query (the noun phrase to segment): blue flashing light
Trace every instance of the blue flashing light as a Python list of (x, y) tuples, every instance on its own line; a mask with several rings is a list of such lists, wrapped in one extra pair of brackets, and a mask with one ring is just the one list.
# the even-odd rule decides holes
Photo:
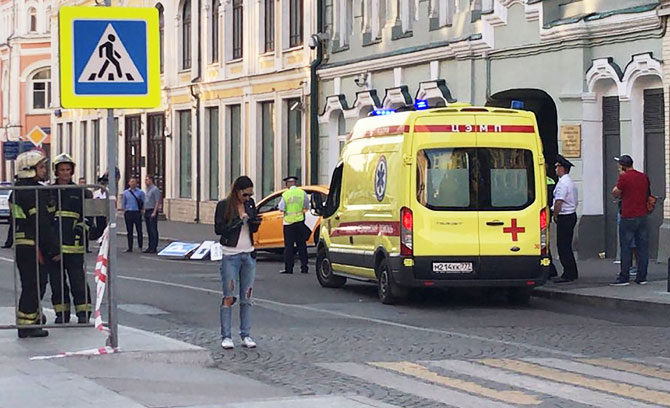
[(417, 99), (414, 104), (415, 109), (418, 110), (424, 110), (429, 108), (430, 107), (428, 102), (427, 100)]
[(523, 110), (525, 106), (525, 102), (520, 100), (512, 100), (511, 103), (511, 107), (512, 109), (516, 109)]
[(372, 111), (373, 116), (379, 116), (390, 115), (396, 113), (396, 110), (394, 109), (376, 109)]

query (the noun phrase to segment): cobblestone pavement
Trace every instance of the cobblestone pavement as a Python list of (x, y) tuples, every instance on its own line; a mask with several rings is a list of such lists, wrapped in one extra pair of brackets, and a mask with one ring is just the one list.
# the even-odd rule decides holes
[(478, 293), (422, 292), (400, 307), (380, 305), (371, 285), (351, 283), (339, 290), (320, 288), (313, 275), (278, 276), (281, 265), (270, 258), (258, 264), (252, 332), (259, 348), (224, 351), (220, 348), (218, 308), (221, 299), (218, 264), (169, 261), (134, 254), (122, 258), (118, 287), (121, 324), (148, 330), (209, 349), (216, 367), (286, 389), (298, 395), (358, 395), (401, 407), (503, 407), (532, 405), (542, 407), (670, 407), (670, 316), (603, 310), (544, 299), (534, 299), (529, 307), (511, 307), (501, 298), (487, 298)]

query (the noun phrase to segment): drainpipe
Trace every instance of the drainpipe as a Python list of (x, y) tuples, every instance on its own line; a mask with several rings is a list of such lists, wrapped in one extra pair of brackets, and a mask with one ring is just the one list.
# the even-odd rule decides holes
[(310, 48), (316, 49), (316, 59), (313, 60), (310, 66), (310, 164), (310, 183), (314, 184), (318, 183), (319, 136), (318, 112), (319, 100), (319, 88), (317, 71), (323, 60), (323, 41), (321, 38), (321, 34), (324, 30), (323, 18), (324, 0), (317, 0), (316, 5), (316, 28), (317, 34), (312, 35), (310, 42)]
[(198, 24), (198, 32), (197, 36), (198, 40), (197, 55), (197, 75), (192, 81), (191, 89), (190, 89), (192, 97), (194, 97), (196, 101), (196, 130), (195, 134), (196, 138), (196, 173), (195, 177), (196, 189), (196, 213), (194, 221), (196, 223), (200, 223), (201, 179), (201, 128), (200, 123), (201, 111), (201, 103), (200, 90), (194, 93), (194, 89), (200, 85), (196, 85), (201, 82), (202, 70), (202, 44), (201, 40), (202, 32), (202, 0), (198, 0), (198, 18), (201, 24)]

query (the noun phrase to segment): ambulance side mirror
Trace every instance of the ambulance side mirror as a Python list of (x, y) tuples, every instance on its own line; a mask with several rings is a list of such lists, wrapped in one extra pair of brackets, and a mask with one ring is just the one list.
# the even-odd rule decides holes
[(312, 211), (315, 215), (322, 216), (325, 212), (325, 201), (326, 197), (322, 194), (317, 192), (311, 193), (311, 207)]

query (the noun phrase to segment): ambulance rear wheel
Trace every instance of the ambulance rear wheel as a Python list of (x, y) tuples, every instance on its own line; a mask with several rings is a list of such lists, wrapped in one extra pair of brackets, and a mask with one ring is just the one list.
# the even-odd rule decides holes
[(333, 274), (331, 263), (325, 248), (321, 248), (317, 251), (316, 266), (316, 275), (319, 282), (322, 287), (331, 288), (340, 288), (344, 286), (346, 282), (346, 278), (339, 276)]
[(377, 266), (378, 288), (378, 294), (380, 301), (384, 304), (392, 305), (398, 303), (406, 298), (409, 293), (409, 289), (400, 287), (393, 281), (393, 277), (387, 261), (386, 259), (382, 259)]

